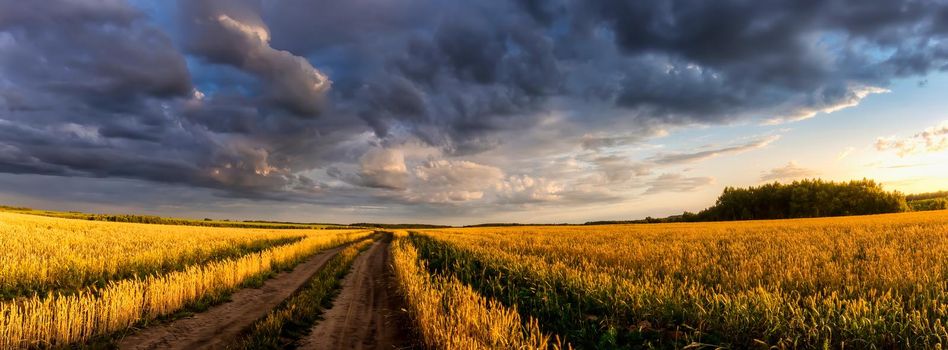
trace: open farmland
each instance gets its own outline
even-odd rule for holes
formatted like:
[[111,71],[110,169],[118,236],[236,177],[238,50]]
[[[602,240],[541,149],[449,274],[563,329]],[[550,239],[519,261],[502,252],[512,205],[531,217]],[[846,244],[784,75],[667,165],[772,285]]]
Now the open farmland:
[[110,280],[146,275],[151,273],[172,270],[215,259],[239,256],[251,252],[300,240],[306,236],[306,230],[241,230],[198,227],[188,227],[65,220],[38,216],[6,213],[0,212],[0,245],[5,248],[0,258],[0,291],[4,297],[20,296],[57,290],[67,291],[95,285],[102,286]]
[[44,266],[31,260],[51,259],[58,274],[46,281],[9,277],[8,295],[0,306],[0,348],[47,348],[82,344],[123,349],[425,348],[430,349],[654,349],[939,348],[948,338],[948,210],[850,217],[730,222],[570,226],[534,226],[420,229],[386,233],[363,230],[268,230],[94,222],[13,214],[0,215],[11,250],[5,252],[5,260],[25,266]]
[[[443,334],[466,334],[469,342],[488,348],[527,343],[529,348],[542,348],[535,339],[562,339],[576,348],[673,348],[692,347],[765,348],[939,348],[948,338],[948,211],[839,218],[682,224],[466,228],[414,232],[395,247],[410,247],[396,256],[426,266],[434,286],[462,283],[487,300],[487,309],[513,308],[520,314],[496,318],[486,314],[464,313],[478,319],[459,324],[441,321],[455,330],[426,330],[431,320],[417,323],[431,344],[457,344]],[[422,293],[405,262],[396,265],[413,314],[428,319],[432,307],[442,312],[457,312],[449,303],[430,302],[429,298],[443,298],[437,288]],[[499,340],[485,335],[498,322],[502,323],[517,315],[524,328]]]
[[314,0],[0,0],[0,350],[542,350],[831,350],[948,349],[948,0],[657,0],[318,1]]
[[55,346],[89,341],[155,318],[163,317],[194,305],[210,302],[242,286],[293,266],[317,252],[366,237],[372,232],[364,230],[267,230],[93,222],[2,213],[0,217],[1,240],[4,251],[2,256],[3,286],[8,296],[0,305],[0,348]]

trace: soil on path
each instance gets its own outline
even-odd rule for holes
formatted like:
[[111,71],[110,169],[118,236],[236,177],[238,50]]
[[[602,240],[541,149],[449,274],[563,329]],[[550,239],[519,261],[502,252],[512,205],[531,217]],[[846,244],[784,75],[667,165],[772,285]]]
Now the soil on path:
[[238,338],[241,332],[265,315],[303,285],[334,256],[344,248],[344,246],[330,249],[316,254],[297,266],[291,272],[282,272],[269,279],[259,288],[246,288],[233,293],[230,301],[189,317],[172,321],[168,323],[147,328],[119,340],[117,344],[119,349],[224,349]]
[[391,262],[389,247],[391,240],[389,236],[373,245],[355,260],[352,270],[344,279],[341,292],[334,302],[332,307],[323,314],[324,319],[320,321],[312,328],[311,333],[299,341],[297,349],[304,350],[318,349],[323,350],[350,349],[403,349],[410,348],[412,344],[408,338],[407,320],[400,306],[400,300],[395,293],[393,274],[389,266]]

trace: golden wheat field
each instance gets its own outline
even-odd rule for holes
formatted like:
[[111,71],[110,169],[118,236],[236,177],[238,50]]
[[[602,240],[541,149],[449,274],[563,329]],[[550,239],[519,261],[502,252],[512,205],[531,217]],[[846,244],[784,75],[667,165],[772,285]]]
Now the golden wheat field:
[[[414,232],[395,246],[397,260],[416,260],[432,274],[431,285],[462,283],[490,302],[517,309],[525,327],[536,321],[540,329],[523,331],[534,339],[559,338],[576,348],[940,348],[948,339],[948,211],[837,218],[709,223],[588,226],[499,227],[425,230]],[[478,335],[490,331],[493,319],[509,323],[505,318],[472,313],[467,316],[480,319],[452,325],[454,334],[467,334],[483,348],[493,348],[493,344],[521,344],[521,331],[507,336],[506,342]],[[409,263],[395,263],[414,315],[446,304],[427,300],[439,297],[438,291],[418,292]],[[544,348],[537,341],[531,341],[517,348]],[[443,339],[435,330],[424,338]]]
[[118,278],[147,274],[185,266],[217,257],[239,255],[244,252],[292,242],[304,238],[307,231],[301,230],[226,229],[194,226],[178,226],[66,220],[47,217],[0,212],[0,246],[4,247],[0,260],[0,295],[13,296],[57,290],[71,290]]
[[471,288],[461,283],[452,276],[432,276],[425,270],[426,266],[419,258],[417,250],[405,239],[400,237],[392,247],[393,255],[394,269],[399,288],[408,301],[408,312],[414,321],[425,345],[431,348],[446,349],[480,349],[491,348],[514,349],[538,349],[553,345],[549,336],[541,332],[536,321],[529,317],[525,323],[517,312],[494,300],[486,299]]
[[[0,348],[43,348],[84,344],[142,326],[212,298],[246,287],[246,283],[293,265],[312,254],[342,244],[358,241],[339,253],[296,294],[264,313],[240,338],[243,349],[295,346],[296,324],[318,325],[320,311],[356,260],[374,242],[388,251],[387,270],[367,271],[375,275],[390,273],[395,292],[414,346],[433,349],[785,349],[808,348],[859,349],[938,349],[948,338],[948,210],[854,217],[732,222],[582,226],[528,226],[431,229],[397,231],[391,244],[371,230],[268,230],[92,222],[11,214],[0,214],[4,245],[4,286],[10,292],[0,304]],[[45,267],[45,280],[33,275]]]
[[232,290],[253,279],[287,267],[318,251],[369,236],[370,230],[265,230],[95,222],[0,213],[0,240],[4,249],[1,258],[4,290],[16,292],[48,289],[47,293],[28,293],[14,294],[0,302],[0,348],[45,347],[79,343],[128,328],[138,323],[172,313],[194,303]]
[[0,350],[633,350],[948,349],[948,235],[948,0],[0,0]]

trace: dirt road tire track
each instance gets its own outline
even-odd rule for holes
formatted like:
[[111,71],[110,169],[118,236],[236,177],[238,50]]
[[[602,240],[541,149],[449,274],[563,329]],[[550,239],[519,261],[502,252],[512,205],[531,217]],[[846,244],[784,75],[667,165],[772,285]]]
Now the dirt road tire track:
[[323,319],[314,326],[309,334],[298,342],[298,350],[375,349],[403,349],[411,347],[412,343],[408,338],[407,320],[401,312],[400,301],[394,289],[394,277],[389,267],[391,260],[389,247],[391,240],[390,236],[376,243],[356,259],[351,271],[343,281],[341,292],[334,301],[332,307],[324,313]]
[[169,323],[147,328],[117,341],[118,349],[179,349],[183,350],[200,349],[224,349],[237,339],[238,335],[254,322],[262,317],[302,286],[334,256],[342,250],[343,246],[330,249],[316,254],[298,265],[291,272],[282,272],[267,280],[258,288],[246,288],[233,293],[230,301],[189,317],[173,321]]

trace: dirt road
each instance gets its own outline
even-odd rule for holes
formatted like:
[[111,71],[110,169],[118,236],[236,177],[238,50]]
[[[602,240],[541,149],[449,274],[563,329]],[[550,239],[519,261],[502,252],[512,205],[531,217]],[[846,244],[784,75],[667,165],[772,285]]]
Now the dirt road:
[[121,349],[223,349],[237,338],[240,333],[255,321],[263,316],[307,282],[310,277],[315,273],[344,247],[337,247],[317,254],[297,266],[290,272],[283,272],[269,279],[259,288],[246,288],[233,293],[230,301],[190,317],[176,320],[166,324],[148,328],[119,340],[117,345]]
[[400,311],[399,301],[393,287],[393,275],[388,267],[390,263],[389,248],[391,237],[376,243],[357,258],[351,271],[343,281],[341,293],[335,300],[332,307],[324,313],[324,319],[315,325],[309,335],[300,340],[298,349],[305,350],[318,349],[322,350],[349,349],[404,349],[412,346],[407,337],[408,333],[406,329],[407,321]]

